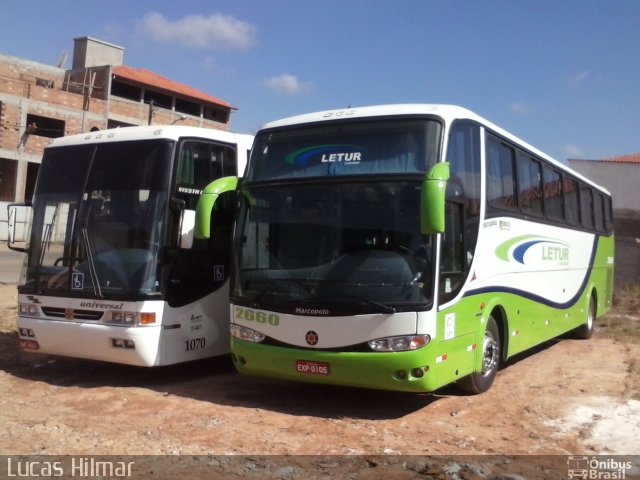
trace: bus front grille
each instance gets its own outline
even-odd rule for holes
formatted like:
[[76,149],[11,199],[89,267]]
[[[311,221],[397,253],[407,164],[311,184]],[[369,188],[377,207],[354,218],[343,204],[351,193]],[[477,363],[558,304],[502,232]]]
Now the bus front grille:
[[48,317],[59,318],[67,320],[82,320],[97,321],[101,319],[104,313],[99,311],[84,310],[56,307],[48,307],[42,306],[42,312]]

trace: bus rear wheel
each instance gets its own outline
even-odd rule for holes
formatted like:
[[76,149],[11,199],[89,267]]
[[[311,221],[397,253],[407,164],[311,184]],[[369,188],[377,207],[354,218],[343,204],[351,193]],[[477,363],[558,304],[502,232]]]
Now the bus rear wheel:
[[481,371],[473,373],[458,381],[458,387],[464,391],[473,394],[479,394],[487,391],[491,386],[499,368],[501,351],[500,339],[497,324],[493,316],[489,316],[483,338],[482,345],[482,362]]
[[589,301],[589,305],[586,319],[584,324],[574,330],[574,336],[579,339],[589,339],[593,334],[595,329],[596,309],[595,299],[593,294],[592,294]]

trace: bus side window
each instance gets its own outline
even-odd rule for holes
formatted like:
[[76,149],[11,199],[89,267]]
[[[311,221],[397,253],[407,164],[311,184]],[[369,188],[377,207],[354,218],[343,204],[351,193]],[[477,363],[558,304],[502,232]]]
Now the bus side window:
[[593,193],[590,187],[586,186],[588,185],[581,184],[580,189],[580,208],[582,221],[582,225],[586,228],[593,229],[594,225],[594,219],[593,215],[594,211],[593,206]]
[[209,142],[195,141],[185,141],[181,147],[176,175],[177,194],[180,199],[184,196],[180,194],[187,194],[187,209],[194,209],[198,197],[199,191],[214,180],[226,176],[237,176],[237,159],[235,150],[230,147]]
[[594,212],[595,228],[598,232],[602,232],[605,230],[604,221],[604,199],[601,193],[595,193],[594,198]]
[[544,193],[544,199],[545,213],[549,219],[562,222],[564,221],[564,211],[562,182],[561,180],[561,173],[545,165],[543,168],[543,175],[544,185],[543,189]]
[[463,205],[461,202],[447,201],[445,208],[445,232],[442,236],[440,270],[440,283],[439,292],[440,303],[443,303],[453,298],[462,286],[465,278],[465,269],[466,259],[463,226],[464,222]]
[[445,214],[445,232],[442,237],[442,243],[440,269],[440,303],[446,302],[455,296],[462,286],[469,271],[475,252],[478,235],[480,207],[480,128],[475,122],[461,121],[453,125],[449,137],[446,161],[450,164],[450,178],[447,184]]
[[612,212],[612,208],[611,197],[605,195],[604,202],[604,217],[605,229],[606,233],[611,233],[613,227]]
[[519,203],[524,214],[532,214],[538,216],[542,216],[543,212],[542,197],[542,189],[541,185],[542,181],[541,168],[540,163],[519,151],[517,155],[518,175],[518,181]]
[[580,213],[578,193],[578,182],[570,177],[564,175],[563,186],[566,221],[570,225],[576,226],[580,224]]
[[517,202],[515,194],[515,185],[514,150],[510,147],[502,143],[491,137],[487,137],[487,176],[486,180],[487,198],[487,202],[490,210],[499,209],[506,209],[513,210],[517,208]]

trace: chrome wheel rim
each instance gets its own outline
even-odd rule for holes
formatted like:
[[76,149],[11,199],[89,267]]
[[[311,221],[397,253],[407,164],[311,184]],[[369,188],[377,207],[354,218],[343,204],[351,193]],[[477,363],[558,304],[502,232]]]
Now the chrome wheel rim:
[[495,368],[497,364],[498,360],[498,345],[495,339],[489,331],[486,331],[484,335],[483,344],[483,358],[481,374],[486,376],[492,372]]
[[595,315],[594,314],[594,304],[592,300],[589,304],[587,319],[587,326],[588,330],[592,330],[594,323],[594,319]]

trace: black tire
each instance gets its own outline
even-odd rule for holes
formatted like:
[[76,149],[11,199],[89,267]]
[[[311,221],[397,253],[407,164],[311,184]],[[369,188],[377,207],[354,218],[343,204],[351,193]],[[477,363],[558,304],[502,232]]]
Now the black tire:
[[595,330],[596,310],[596,306],[595,301],[593,293],[590,298],[589,305],[587,313],[587,317],[584,324],[574,330],[574,334],[575,338],[580,339],[587,339],[591,338]]
[[459,380],[457,384],[460,389],[471,394],[479,394],[487,391],[491,387],[500,365],[501,351],[500,338],[497,324],[492,315],[487,319],[487,325],[483,336],[482,349],[482,355],[483,359],[481,371],[473,373]]

